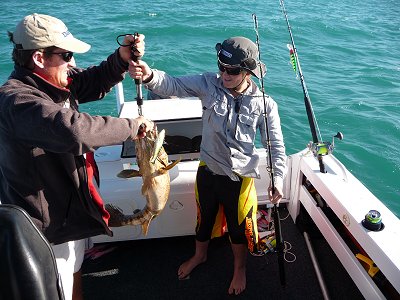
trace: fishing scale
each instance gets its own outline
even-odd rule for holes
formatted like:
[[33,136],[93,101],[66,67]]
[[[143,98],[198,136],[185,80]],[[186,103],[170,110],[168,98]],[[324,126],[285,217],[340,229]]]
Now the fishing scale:
[[[126,34],[118,35],[116,39],[118,44],[122,47],[131,47],[131,57],[133,61],[137,62],[138,60],[141,56],[137,56],[133,53],[138,50],[137,49],[134,43],[128,44],[123,44],[123,40],[121,43],[120,39],[125,37],[127,35],[132,35],[136,38],[137,38],[139,34],[137,32],[133,34]],[[142,78],[138,79],[135,79],[136,93],[137,95],[136,100],[138,108],[138,112],[139,116],[143,116],[142,107],[143,103],[142,86]]]

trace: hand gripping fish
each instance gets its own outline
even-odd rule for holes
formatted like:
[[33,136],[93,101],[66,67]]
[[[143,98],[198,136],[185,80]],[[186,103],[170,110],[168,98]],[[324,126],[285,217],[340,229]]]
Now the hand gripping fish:
[[140,170],[127,169],[120,172],[117,176],[121,178],[127,178],[141,176],[143,180],[143,184],[141,190],[142,194],[146,199],[146,205],[141,211],[131,215],[124,215],[121,209],[110,204],[105,205],[106,210],[110,213],[109,226],[114,227],[129,225],[142,225],[142,233],[146,236],[148,231],[148,227],[152,219],[161,213],[165,206],[169,196],[170,188],[170,179],[168,171],[172,168],[180,161],[179,159],[168,165],[168,156],[162,145],[165,137],[165,129],[158,133],[158,135],[156,130],[147,133],[146,137],[136,140],[135,139],[136,159]]

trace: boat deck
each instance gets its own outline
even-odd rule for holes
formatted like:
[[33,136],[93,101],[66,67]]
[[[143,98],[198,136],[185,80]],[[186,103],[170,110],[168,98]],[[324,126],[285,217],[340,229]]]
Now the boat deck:
[[[207,262],[197,267],[187,280],[177,280],[177,270],[180,264],[191,256],[194,250],[194,236],[188,236],[179,237],[96,244],[96,247],[114,248],[112,251],[96,259],[86,259],[83,265],[83,286],[85,299],[224,299],[233,298],[227,292],[230,283],[233,270],[233,258],[228,237],[211,240],[209,249]],[[323,299],[323,295],[319,286],[303,235],[289,216],[281,223],[283,238],[293,246],[289,251],[295,255],[295,261],[290,263],[285,262],[286,286],[282,288],[279,279],[279,272],[276,253],[268,253],[260,258],[248,255],[247,270],[247,286],[245,291],[235,299]],[[315,238],[312,242],[327,286],[330,299],[364,299],[326,242],[322,239]],[[287,208],[281,207],[281,218],[288,216]],[[293,260],[293,256],[287,253],[287,260]]]

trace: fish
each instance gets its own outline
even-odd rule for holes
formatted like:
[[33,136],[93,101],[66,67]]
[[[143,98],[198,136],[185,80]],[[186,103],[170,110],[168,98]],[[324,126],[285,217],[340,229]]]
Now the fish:
[[136,158],[139,170],[131,169],[124,169],[116,175],[121,178],[128,178],[141,176],[143,183],[141,189],[141,193],[146,199],[146,206],[140,211],[126,216],[119,207],[111,204],[106,204],[104,208],[109,212],[110,216],[108,223],[109,227],[117,227],[129,225],[141,225],[143,236],[147,235],[151,221],[161,213],[167,202],[170,190],[170,180],[169,171],[181,161],[179,159],[169,164],[168,156],[163,146],[165,135],[164,129],[159,132],[155,129],[154,131],[149,131],[144,138],[135,140],[135,144]]

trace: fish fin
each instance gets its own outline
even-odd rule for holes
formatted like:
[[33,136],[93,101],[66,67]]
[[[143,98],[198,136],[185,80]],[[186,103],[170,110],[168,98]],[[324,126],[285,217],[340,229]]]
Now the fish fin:
[[138,177],[142,176],[138,170],[132,169],[127,169],[123,170],[117,174],[117,177],[121,178],[125,178]]
[[149,225],[152,220],[154,217],[154,215],[152,215],[149,219],[144,221],[142,224],[142,232],[144,236],[147,236]]
[[181,160],[181,158],[180,158],[176,160],[175,161],[164,168],[164,170],[168,171],[169,170],[176,166]]
[[151,163],[154,164],[160,152],[165,139],[165,130],[163,129],[158,133],[156,138],[155,140],[153,152],[151,157],[150,160]]
[[122,222],[124,217],[124,215],[121,209],[118,207],[110,204],[106,204],[105,207],[105,208],[108,212],[110,215],[110,217],[108,221],[108,226],[113,227],[118,227],[123,226]]
[[142,232],[144,236],[146,236],[149,230],[149,226],[151,221],[158,215],[153,213],[149,211],[148,211],[150,215],[150,218],[146,219],[142,224]]

